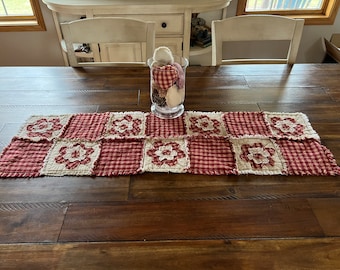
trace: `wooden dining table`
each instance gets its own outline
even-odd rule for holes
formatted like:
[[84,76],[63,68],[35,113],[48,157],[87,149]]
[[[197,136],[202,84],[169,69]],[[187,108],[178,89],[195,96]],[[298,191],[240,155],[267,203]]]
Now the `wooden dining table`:
[[[185,173],[147,173],[107,177],[77,176],[22,178],[0,178],[0,269],[239,269],[340,269],[340,176],[228,175],[205,175]],[[322,144],[332,152],[336,161],[340,165],[340,64],[296,64],[292,67],[287,65],[238,65],[215,67],[189,66],[186,71],[186,85],[185,110],[209,112],[265,111],[272,112],[301,112],[307,115],[312,126],[320,136]],[[27,118],[33,115],[46,115],[101,112],[150,111],[150,77],[148,68],[89,67],[85,68],[59,67],[0,67],[0,152],[9,144]]]

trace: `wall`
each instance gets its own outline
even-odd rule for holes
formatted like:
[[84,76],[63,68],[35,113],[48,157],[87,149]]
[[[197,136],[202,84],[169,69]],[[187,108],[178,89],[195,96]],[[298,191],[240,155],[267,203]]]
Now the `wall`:
[[[41,1],[41,6],[47,30],[48,31],[30,32],[0,32],[0,66],[13,66],[18,65],[27,66],[31,65],[38,66],[59,66],[64,64],[51,12]],[[325,54],[322,45],[322,37],[329,39],[333,33],[340,33],[340,16],[338,15],[333,25],[305,25],[297,61],[300,63],[315,63],[322,62]],[[215,18],[219,18],[220,12],[211,12],[200,15],[209,22]],[[208,55],[190,58],[191,64],[210,61]],[[237,1],[233,0],[228,9],[228,17],[236,14]]]
[[54,23],[51,11],[47,7],[47,6],[40,1],[40,4],[44,19],[47,31],[27,32],[0,32],[0,66],[14,66],[18,65],[23,66],[59,66],[64,64]]

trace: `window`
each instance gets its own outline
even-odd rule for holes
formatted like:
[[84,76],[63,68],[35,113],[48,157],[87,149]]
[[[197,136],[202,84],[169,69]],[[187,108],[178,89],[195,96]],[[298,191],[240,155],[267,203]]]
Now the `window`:
[[41,31],[46,30],[42,14],[39,3],[39,0],[0,0],[0,31],[4,32],[15,31]]
[[280,15],[297,18],[304,18],[306,24],[331,24],[334,22],[339,6],[340,0],[239,0],[238,2],[237,15],[252,14],[269,14]]

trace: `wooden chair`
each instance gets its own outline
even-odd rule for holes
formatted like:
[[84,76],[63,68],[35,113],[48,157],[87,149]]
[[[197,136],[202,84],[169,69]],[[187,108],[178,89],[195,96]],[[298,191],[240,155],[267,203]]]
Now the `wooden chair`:
[[[295,63],[304,25],[304,19],[294,19],[280,16],[270,15],[246,15],[242,16],[231,17],[221,20],[212,21],[212,66],[227,64],[276,63],[282,63],[293,64]],[[223,59],[223,43],[228,42],[250,42],[252,41],[285,41],[289,44],[287,50],[284,54],[287,54],[282,58],[269,59],[251,58],[237,58]]]
[[325,38],[323,38],[324,46],[325,50],[327,54],[328,55],[338,63],[340,63],[340,47],[339,49],[340,41],[340,34],[333,34],[330,41],[329,41]]
[[[155,22],[149,22],[128,18],[98,18],[79,19],[78,20],[61,24],[62,31],[70,66],[86,66],[95,65],[99,66],[116,65],[122,66],[141,65],[146,65],[147,59],[152,57],[155,46]],[[88,53],[75,52],[74,48],[74,44],[89,44],[91,51]]]

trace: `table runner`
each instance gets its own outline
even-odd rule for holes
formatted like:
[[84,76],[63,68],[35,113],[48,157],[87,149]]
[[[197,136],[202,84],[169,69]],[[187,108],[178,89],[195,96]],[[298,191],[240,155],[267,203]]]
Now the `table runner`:
[[102,176],[131,175],[146,172],[163,172],[220,175],[254,174],[261,175],[340,175],[340,170],[331,152],[321,144],[319,136],[312,127],[306,115],[302,113],[254,112],[210,112],[186,111],[181,117],[174,119],[160,119],[150,113],[135,111],[131,112],[116,112],[31,116],[0,155],[0,177],[31,177],[46,176],[81,175]]

